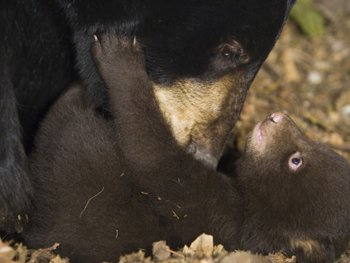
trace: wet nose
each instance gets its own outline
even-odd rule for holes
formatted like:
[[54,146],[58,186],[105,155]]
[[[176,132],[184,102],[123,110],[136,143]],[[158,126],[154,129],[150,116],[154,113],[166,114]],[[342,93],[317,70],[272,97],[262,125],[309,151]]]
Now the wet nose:
[[218,159],[211,153],[206,150],[198,149],[194,155],[194,158],[200,161],[205,165],[208,167],[215,169],[217,169],[216,168],[218,164]]
[[274,112],[276,113],[272,113],[269,117],[270,120],[275,123],[279,123],[285,118],[285,114],[281,112]]

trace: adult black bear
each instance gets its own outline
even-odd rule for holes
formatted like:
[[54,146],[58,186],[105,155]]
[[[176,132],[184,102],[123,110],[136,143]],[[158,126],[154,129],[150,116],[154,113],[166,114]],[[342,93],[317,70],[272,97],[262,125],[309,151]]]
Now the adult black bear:
[[[185,149],[211,166],[215,166],[227,137],[239,114],[248,88],[258,69],[273,46],[294,0],[224,0],[219,2],[208,0],[173,0],[169,1],[155,0],[107,0],[103,1],[69,0],[48,1],[42,0],[14,0],[1,2],[0,11],[1,32],[0,65],[0,104],[1,108],[0,169],[0,228],[7,230],[7,226],[20,225],[24,216],[16,216],[28,206],[31,192],[24,165],[25,156],[20,132],[22,126],[26,151],[30,151],[32,140],[37,124],[54,98],[61,92],[74,77],[72,47],[69,37],[72,29],[77,55],[77,68],[81,74],[82,80],[92,96],[100,113],[108,113],[104,85],[97,72],[88,51],[91,43],[91,33],[111,31],[126,35],[135,34],[139,39],[146,56],[146,68],[157,94],[157,99],[177,141]],[[66,22],[57,4],[62,7],[67,19]]]
[[39,247],[48,246],[55,242],[61,243],[60,253],[70,256],[73,262],[99,262],[103,260],[115,260],[119,254],[142,248],[147,248],[154,240],[165,239],[173,246],[186,244],[201,232],[213,234],[217,241],[232,249],[241,248],[259,253],[282,252],[297,256],[297,263],[318,263],[333,262],[334,258],[344,251],[349,241],[350,225],[350,167],[345,160],[326,147],[307,139],[286,115],[277,112],[256,126],[248,143],[246,152],[239,161],[237,172],[238,184],[234,180],[214,171],[196,160],[179,146],[162,118],[152,85],[144,69],[142,58],[134,43],[124,37],[104,36],[96,40],[93,51],[99,70],[108,87],[112,120],[106,120],[94,112],[95,105],[86,98],[86,94],[81,87],[74,87],[62,97],[51,110],[38,133],[37,146],[30,163],[32,179],[34,185],[36,210],[32,215],[32,227],[23,233],[28,246]]

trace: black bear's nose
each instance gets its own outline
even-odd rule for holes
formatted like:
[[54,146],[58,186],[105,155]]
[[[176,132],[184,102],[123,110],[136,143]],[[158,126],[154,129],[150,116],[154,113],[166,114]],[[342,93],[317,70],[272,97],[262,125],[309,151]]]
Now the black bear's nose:
[[193,142],[188,146],[187,151],[188,153],[192,154],[194,158],[200,161],[205,165],[208,167],[213,168],[215,169],[218,164],[218,160],[210,150],[205,147],[198,145],[195,143]]

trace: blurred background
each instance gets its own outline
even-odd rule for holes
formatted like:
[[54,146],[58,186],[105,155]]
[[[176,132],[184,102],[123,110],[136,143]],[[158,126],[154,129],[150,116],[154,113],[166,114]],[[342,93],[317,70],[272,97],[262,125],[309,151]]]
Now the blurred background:
[[240,149],[244,149],[245,138],[255,125],[269,114],[276,111],[283,111],[289,114],[304,131],[312,138],[330,145],[350,161],[350,0],[298,0],[284,29],[278,42],[259,73],[251,89],[239,122],[234,131],[236,140],[232,143]]

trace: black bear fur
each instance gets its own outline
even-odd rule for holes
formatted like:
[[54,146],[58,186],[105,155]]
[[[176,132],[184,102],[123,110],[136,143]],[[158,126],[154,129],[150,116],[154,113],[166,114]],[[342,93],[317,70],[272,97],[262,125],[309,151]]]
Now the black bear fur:
[[13,1],[0,1],[0,96],[0,231],[20,231],[27,220],[26,211],[30,205],[31,185],[26,173],[25,161],[26,157],[25,153],[30,151],[32,144],[33,136],[38,124],[44,113],[58,95],[66,88],[73,78],[73,50],[70,41],[69,29],[57,4],[52,1],[38,0],[15,0]]

